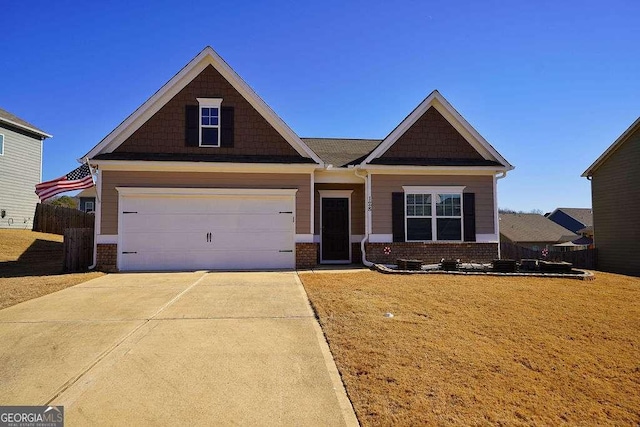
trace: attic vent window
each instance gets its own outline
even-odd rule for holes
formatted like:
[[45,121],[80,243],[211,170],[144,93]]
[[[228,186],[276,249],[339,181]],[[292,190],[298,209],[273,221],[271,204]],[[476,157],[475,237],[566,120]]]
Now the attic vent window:
[[220,147],[220,128],[221,124],[220,111],[220,107],[222,102],[222,98],[197,98],[199,105],[199,145],[207,147]]

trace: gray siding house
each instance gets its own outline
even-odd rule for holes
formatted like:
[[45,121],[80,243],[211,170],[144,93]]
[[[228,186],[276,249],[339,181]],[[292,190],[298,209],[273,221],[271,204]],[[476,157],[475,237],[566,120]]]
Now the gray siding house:
[[96,193],[95,186],[82,190],[76,197],[79,199],[78,208],[80,211],[88,213],[91,212],[95,212],[96,202]]
[[31,229],[36,205],[39,200],[35,192],[35,185],[42,181],[42,152],[44,139],[52,136],[10,113],[0,108],[0,228],[10,228]]
[[593,214],[594,242],[598,252],[598,269],[628,275],[640,276],[640,195],[640,117],[581,175],[591,181]]

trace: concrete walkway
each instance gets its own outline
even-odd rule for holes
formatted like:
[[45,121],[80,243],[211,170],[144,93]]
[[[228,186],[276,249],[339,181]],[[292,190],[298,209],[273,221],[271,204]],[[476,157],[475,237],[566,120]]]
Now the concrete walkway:
[[65,406],[65,425],[357,425],[357,421],[320,328],[310,308],[302,286],[295,272],[243,273],[196,273],[149,273],[109,275],[33,300],[0,311],[0,405],[18,404],[25,405],[53,404]]

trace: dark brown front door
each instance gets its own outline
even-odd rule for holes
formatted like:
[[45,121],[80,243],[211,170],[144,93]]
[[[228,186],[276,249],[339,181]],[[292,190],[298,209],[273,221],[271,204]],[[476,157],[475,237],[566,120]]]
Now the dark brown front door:
[[321,208],[322,210],[322,257],[322,261],[349,261],[350,256],[349,245],[349,198],[322,198]]

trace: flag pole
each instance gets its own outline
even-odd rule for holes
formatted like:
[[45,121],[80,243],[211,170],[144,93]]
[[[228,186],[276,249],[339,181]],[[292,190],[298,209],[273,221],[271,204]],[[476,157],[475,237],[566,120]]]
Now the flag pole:
[[92,177],[92,181],[96,191],[96,198],[100,203],[100,197],[97,190],[97,185],[94,176],[94,169],[91,167],[88,156],[84,158],[86,159],[85,160],[87,165],[90,171],[91,177]]

